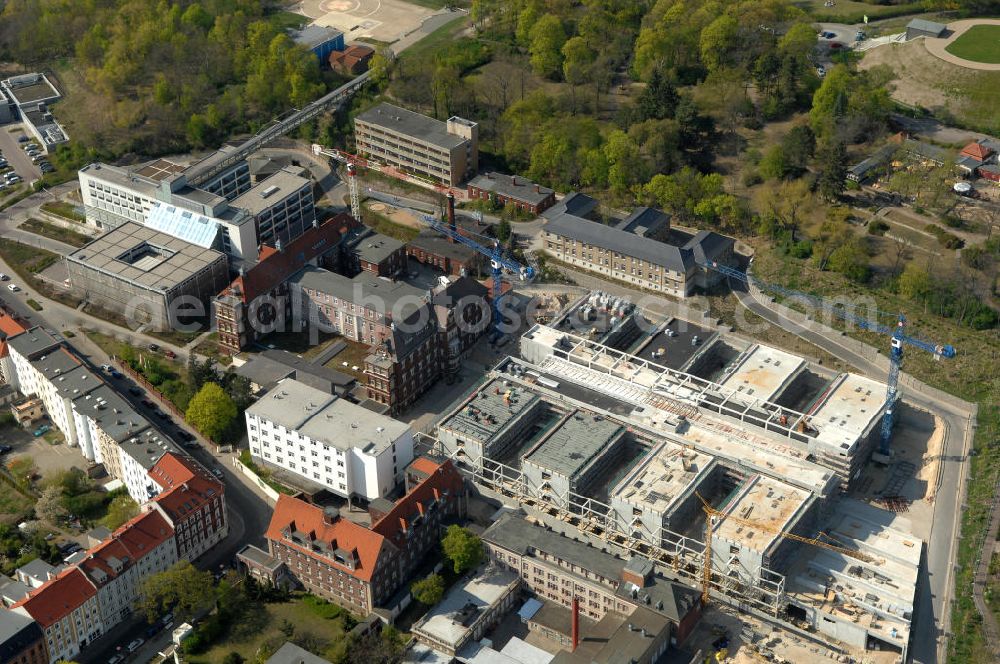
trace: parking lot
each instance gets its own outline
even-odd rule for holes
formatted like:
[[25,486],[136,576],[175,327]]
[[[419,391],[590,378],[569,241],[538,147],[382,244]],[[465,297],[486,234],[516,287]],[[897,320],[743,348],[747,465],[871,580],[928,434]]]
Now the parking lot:
[[0,444],[10,445],[13,449],[3,457],[7,460],[19,456],[26,455],[31,457],[38,469],[39,474],[46,476],[75,467],[85,467],[86,462],[82,458],[78,448],[71,448],[64,443],[52,444],[44,437],[34,437],[32,433],[34,427],[27,430],[12,425],[0,427]]
[[13,124],[0,127],[0,151],[12,170],[22,178],[24,184],[29,184],[40,177],[41,173],[40,169],[31,162],[31,160],[22,148],[23,144],[17,142],[18,136],[25,135],[32,139],[33,137],[25,132],[20,124]]

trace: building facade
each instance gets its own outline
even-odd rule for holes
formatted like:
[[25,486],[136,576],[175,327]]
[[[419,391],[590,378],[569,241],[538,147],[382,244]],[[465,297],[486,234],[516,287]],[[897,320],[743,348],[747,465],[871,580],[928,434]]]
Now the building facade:
[[284,379],[245,412],[250,452],[265,464],[283,469],[301,477],[310,485],[319,486],[337,495],[371,500],[388,495],[402,478],[403,471],[413,458],[413,432],[407,425],[295,380]]
[[556,259],[638,287],[682,298],[692,295],[696,289],[709,287],[721,280],[721,275],[705,266],[708,261],[727,265],[733,262],[735,241],[713,232],[702,231],[691,237],[682,245],[672,245],[642,236],[624,228],[610,227],[570,213],[560,204],[546,211],[547,223],[544,228],[545,250]]
[[309,228],[298,238],[278,249],[267,245],[262,247],[257,265],[245,270],[212,300],[212,306],[218,333],[220,350],[227,354],[236,354],[270,332],[290,330],[292,308],[287,280],[308,265],[333,269],[339,266],[342,239],[360,224],[347,214],[340,214]]
[[46,641],[42,631],[38,624],[31,618],[22,614],[0,608],[0,660],[6,664],[49,664],[50,660],[46,646]]
[[243,210],[252,217],[255,228],[256,243],[277,247],[279,243],[287,245],[313,226],[316,214],[311,180],[304,176],[307,172],[302,168],[286,166],[232,200],[230,206]]
[[134,222],[122,224],[65,257],[73,291],[88,301],[123,315],[129,320],[150,324],[159,329],[175,328],[181,324],[207,318],[212,297],[225,287],[229,280],[227,256],[216,250],[205,248]]
[[381,103],[355,117],[355,140],[357,153],[400,170],[430,179],[453,187],[478,171],[478,124],[455,116],[444,122],[386,103]]
[[470,200],[487,200],[501,207],[509,206],[520,211],[536,215],[553,206],[556,202],[554,190],[541,186],[522,177],[494,172],[488,172],[477,176],[468,182],[467,193]]
[[202,466],[188,457],[177,454],[167,453],[160,458],[149,472],[150,477],[162,490],[147,507],[159,512],[174,530],[178,559],[194,561],[228,536],[228,523],[224,485]]
[[344,267],[349,274],[356,274],[360,272],[367,272],[377,276],[394,278],[401,274],[406,268],[406,247],[404,243],[396,239],[362,229],[358,234],[346,243]]
[[107,627],[102,619],[97,590],[82,571],[76,567],[71,567],[12,606],[11,610],[33,619],[43,631],[50,661],[73,660],[82,649],[102,635]]

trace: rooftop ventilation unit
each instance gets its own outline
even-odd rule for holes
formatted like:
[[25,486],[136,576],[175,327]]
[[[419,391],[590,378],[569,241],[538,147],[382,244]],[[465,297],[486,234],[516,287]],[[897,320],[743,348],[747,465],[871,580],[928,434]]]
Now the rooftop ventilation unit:
[[266,199],[267,198],[275,193],[280,189],[276,186],[270,186],[266,188],[261,192],[261,197]]

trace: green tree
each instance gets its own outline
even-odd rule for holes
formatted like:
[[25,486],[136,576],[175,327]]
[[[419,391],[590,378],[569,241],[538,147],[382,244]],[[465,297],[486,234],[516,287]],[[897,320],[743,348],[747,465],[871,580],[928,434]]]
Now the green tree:
[[532,70],[538,75],[554,79],[558,78],[562,71],[562,49],[567,40],[566,33],[560,19],[552,14],[545,14],[530,28],[530,42],[529,51]]
[[496,228],[496,236],[500,243],[506,245],[511,238],[513,229],[511,223],[506,219],[502,219]]
[[236,406],[220,385],[214,382],[210,382],[205,384],[191,400],[186,413],[186,419],[204,435],[213,440],[219,440],[232,424],[238,413]]
[[201,571],[185,560],[177,563],[165,571],[147,577],[140,585],[138,607],[146,616],[147,620],[151,623],[164,614],[172,611],[179,622],[188,619],[198,612],[211,607],[215,599],[215,590],[211,573],[207,571]]
[[577,36],[566,41],[561,50],[563,57],[563,77],[571,86],[573,108],[572,112],[576,113],[576,88],[586,82],[589,77],[597,54],[583,37]]
[[898,284],[901,295],[910,300],[917,302],[922,302],[931,295],[934,289],[934,283],[930,272],[914,263],[910,262],[906,266],[899,278]]
[[758,171],[763,178],[767,179],[783,179],[791,172],[791,168],[783,146],[780,144],[772,144],[765,153],[758,166]]
[[828,201],[836,200],[844,190],[848,168],[847,161],[848,157],[844,143],[840,141],[835,141],[824,144],[817,155],[817,160],[820,171],[817,180],[817,192]]
[[139,506],[127,493],[123,493],[114,497],[108,505],[107,513],[101,521],[102,525],[113,531],[134,517],[138,515],[139,511]]
[[699,44],[702,61],[710,71],[718,70],[730,62],[731,52],[738,48],[739,25],[735,18],[728,16],[720,16],[702,30],[700,37]]
[[379,46],[376,50],[369,62],[369,70],[371,79],[378,88],[383,89],[388,83],[395,68],[396,59],[393,52],[388,46]]
[[814,155],[816,147],[815,135],[810,127],[806,125],[796,125],[783,138],[781,144],[791,173],[798,176],[805,171],[810,160]]
[[672,118],[675,113],[679,99],[676,87],[673,83],[664,73],[661,68],[657,67],[652,72],[649,82],[637,100],[634,113],[635,115],[634,122],[640,122],[651,119],[657,119]]
[[864,283],[868,281],[871,275],[868,255],[862,239],[855,238],[838,247],[831,253],[828,263],[830,269],[843,275],[855,283]]
[[475,568],[481,561],[483,554],[482,542],[479,538],[466,529],[456,525],[450,525],[442,541],[442,548],[445,555],[452,563],[455,572],[460,573]]
[[445,588],[443,578],[437,574],[431,574],[426,577],[411,584],[411,592],[413,597],[426,606],[433,606],[440,602],[443,596]]

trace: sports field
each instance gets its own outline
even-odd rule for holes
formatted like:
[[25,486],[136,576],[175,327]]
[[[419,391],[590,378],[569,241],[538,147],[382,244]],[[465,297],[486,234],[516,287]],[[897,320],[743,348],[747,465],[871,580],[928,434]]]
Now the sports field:
[[992,64],[1000,64],[1000,25],[982,24],[972,26],[946,47],[947,52],[957,57],[976,62]]

